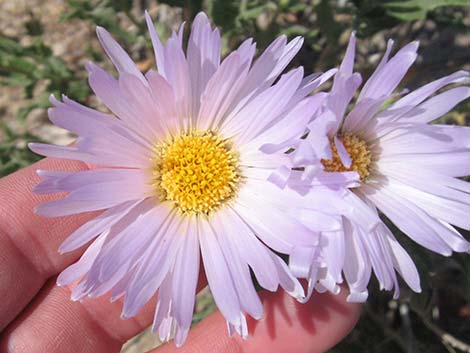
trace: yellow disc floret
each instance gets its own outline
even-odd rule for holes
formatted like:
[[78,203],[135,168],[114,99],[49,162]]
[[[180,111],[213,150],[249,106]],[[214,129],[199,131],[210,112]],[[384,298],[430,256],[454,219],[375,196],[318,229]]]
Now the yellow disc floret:
[[352,160],[351,168],[346,168],[341,161],[336,146],[332,139],[330,142],[333,158],[329,160],[322,159],[321,161],[324,167],[324,170],[328,172],[334,172],[355,171],[359,174],[361,181],[366,181],[370,174],[370,170],[372,159],[370,150],[366,142],[357,136],[349,134],[346,134],[341,137],[343,144]]
[[207,214],[216,209],[226,201],[233,197],[236,191],[240,178],[238,167],[238,156],[232,149],[230,141],[222,139],[210,131],[198,132],[185,133],[161,143],[155,147],[155,156],[153,170],[153,184],[159,196],[164,200],[172,200],[181,211]]

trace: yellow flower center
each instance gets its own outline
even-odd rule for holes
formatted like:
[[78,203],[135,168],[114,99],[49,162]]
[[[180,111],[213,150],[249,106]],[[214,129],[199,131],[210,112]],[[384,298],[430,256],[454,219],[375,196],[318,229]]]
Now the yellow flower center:
[[210,131],[185,133],[161,143],[155,147],[155,156],[153,168],[153,184],[159,196],[164,200],[172,200],[181,211],[207,214],[215,210],[235,195],[240,179],[240,175],[238,167],[238,156],[233,150],[230,142],[219,137]]
[[370,170],[372,159],[371,152],[366,142],[355,135],[345,134],[342,138],[343,144],[352,160],[351,168],[346,168],[343,164],[338,154],[337,148],[332,139],[330,142],[330,146],[333,154],[333,158],[329,160],[322,159],[321,161],[324,167],[324,170],[328,172],[333,172],[356,171],[360,176],[361,181],[366,181],[370,174]]

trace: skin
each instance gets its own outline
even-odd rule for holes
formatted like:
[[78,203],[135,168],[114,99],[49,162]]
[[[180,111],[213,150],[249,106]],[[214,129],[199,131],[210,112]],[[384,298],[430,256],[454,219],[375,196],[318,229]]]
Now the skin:
[[[125,342],[151,324],[155,307],[155,299],[149,302],[137,316],[125,321],[120,319],[122,301],[110,303],[108,296],[76,302],[70,301],[70,288],[55,286],[56,275],[79,258],[84,249],[61,255],[56,251],[61,242],[83,223],[94,217],[94,212],[59,218],[46,218],[35,215],[33,209],[38,204],[64,196],[60,194],[50,195],[35,195],[31,189],[40,181],[35,171],[39,169],[71,171],[85,170],[89,168],[84,163],[47,158],[0,180],[0,352],[11,353],[60,353],[72,350],[79,353],[119,352]],[[152,351],[154,353],[188,352],[197,353],[241,353],[268,352],[311,353],[324,352],[333,346],[349,333],[357,321],[360,314],[360,305],[345,302],[347,293],[344,289],[340,295],[315,294],[308,304],[300,304],[283,292],[260,292],[266,315],[259,321],[249,320],[249,339],[245,341],[236,335],[232,339],[228,335],[225,321],[219,312],[213,313],[193,328],[184,347],[177,349],[172,342]],[[206,283],[202,277],[199,289]]]

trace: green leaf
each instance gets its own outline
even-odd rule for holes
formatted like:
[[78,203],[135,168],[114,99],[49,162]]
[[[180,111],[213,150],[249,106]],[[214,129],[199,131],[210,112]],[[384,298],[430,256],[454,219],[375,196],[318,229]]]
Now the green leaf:
[[38,138],[28,133],[17,133],[5,123],[0,120],[0,129],[4,137],[0,146],[0,177],[10,174],[21,168],[29,165],[42,158],[41,157],[31,152],[27,147],[26,141],[34,140],[39,141]]
[[271,2],[267,3],[262,5],[256,6],[241,12],[240,16],[242,19],[249,20],[254,20],[259,17],[262,13],[268,10],[273,10],[277,9],[277,5]]
[[6,54],[1,56],[0,57],[0,69],[4,69],[11,72],[22,73],[28,75],[32,75],[36,72],[37,66],[32,62],[21,57]]
[[304,26],[300,25],[294,25],[292,26],[288,26],[290,27],[281,30],[281,33],[284,34],[288,37],[301,36],[307,36],[309,33],[309,29]]
[[69,82],[68,92],[65,92],[69,97],[74,99],[75,100],[81,101],[88,97],[90,94],[90,87],[85,83],[87,82],[80,79],[80,80]]
[[44,62],[45,68],[45,70],[48,76],[49,76],[56,81],[70,78],[72,74],[71,73],[64,61],[60,58],[51,56]]
[[2,82],[3,85],[12,86],[27,87],[35,83],[34,82],[33,80],[32,80],[27,76],[23,74],[14,72],[11,72]]
[[341,32],[341,29],[339,25],[334,19],[332,4],[327,0],[321,0],[319,4],[316,7],[318,18],[318,24],[320,28],[321,32],[325,33],[329,43],[336,43],[339,36]]
[[166,4],[170,6],[177,7],[183,7],[185,2],[184,0],[161,0],[158,2]]
[[406,1],[395,1],[387,3],[383,6],[386,8],[388,14],[403,21],[421,20],[426,18],[427,13],[439,7],[446,6],[465,6],[470,7],[470,0],[408,0]]
[[4,53],[9,53],[19,55],[23,53],[24,49],[19,42],[10,38],[4,36],[0,36],[0,51]]
[[115,10],[119,12],[120,11],[126,12],[131,10],[132,8],[133,0],[114,0],[108,2],[109,6],[112,6]]
[[212,0],[211,16],[215,24],[225,30],[229,30],[235,27],[236,23],[235,22],[239,14],[239,1],[235,0]]
[[[125,42],[129,44],[134,43],[137,39],[135,34],[125,30],[119,26],[117,13],[124,7],[125,9],[126,5],[122,1],[117,5],[112,1],[93,2],[86,0],[67,0],[68,10],[65,14],[61,16],[61,21],[66,21],[72,19],[80,19],[89,21],[94,26],[98,25],[103,27],[113,34],[118,37],[117,39]],[[130,11],[126,11],[128,14]]]

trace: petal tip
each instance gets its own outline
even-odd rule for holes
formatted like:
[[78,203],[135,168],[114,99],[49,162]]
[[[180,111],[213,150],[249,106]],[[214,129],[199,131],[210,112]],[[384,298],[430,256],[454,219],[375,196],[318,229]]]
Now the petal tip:
[[42,208],[41,206],[43,205],[38,205],[33,208],[33,212],[38,215],[42,216],[41,211],[42,213]]
[[96,32],[98,36],[103,35],[101,34],[106,34],[108,33],[106,29],[104,27],[97,25],[96,28]]
[[69,249],[68,251],[65,245],[65,241],[62,245],[60,245],[57,251],[60,255],[64,255],[65,253],[69,252]]

